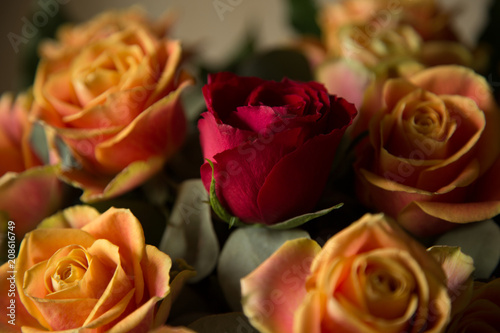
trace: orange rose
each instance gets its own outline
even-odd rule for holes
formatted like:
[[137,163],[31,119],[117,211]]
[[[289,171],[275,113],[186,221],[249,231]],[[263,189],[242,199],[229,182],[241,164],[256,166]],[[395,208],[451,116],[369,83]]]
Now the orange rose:
[[287,242],[253,272],[241,280],[244,312],[256,328],[262,332],[290,333],[295,332],[442,332],[448,322],[451,308],[446,286],[446,277],[438,262],[418,243],[401,230],[395,223],[381,214],[373,215],[368,214],[328,240],[322,249],[312,240],[303,238]]
[[[168,314],[170,295],[174,292],[169,284],[170,258],[155,247],[145,244],[143,231],[140,223],[129,210],[112,208],[101,215],[93,208],[86,206],[74,206],[42,222],[41,227],[27,234],[21,244],[14,268],[7,263],[0,268],[1,281],[10,281],[10,287],[3,283],[1,303],[3,309],[15,302],[15,317],[2,316],[0,324],[1,330],[31,332],[74,330],[80,332],[145,332],[154,327],[163,324]],[[157,308],[158,302],[166,302]]]
[[39,51],[42,58],[53,58],[62,56],[62,54],[69,51],[73,48],[79,49],[90,43],[106,38],[115,33],[126,30],[132,26],[137,25],[147,29],[159,38],[164,37],[173,22],[174,17],[172,13],[166,13],[160,20],[153,22],[148,19],[147,14],[141,7],[136,6],[123,10],[113,10],[102,13],[97,16],[92,20],[78,25],[70,24],[66,24],[60,27],[57,32],[57,40],[46,40],[42,41]]
[[32,104],[32,97],[30,92],[18,96],[15,101],[11,94],[5,93],[0,97],[0,156],[1,160],[0,167],[0,211],[5,212],[7,216],[0,214],[0,222],[4,224],[3,218],[15,221],[15,233],[19,240],[24,234],[35,227],[44,217],[53,213],[59,206],[61,202],[62,187],[56,176],[55,168],[50,166],[43,166],[41,161],[34,151],[30,143],[32,131],[32,125],[28,119],[28,114]]
[[365,119],[372,117],[368,139],[358,147],[358,159],[355,166],[358,180],[358,196],[362,202],[397,219],[399,223],[415,234],[426,235],[439,233],[460,223],[466,223],[488,219],[500,213],[500,184],[497,175],[500,164],[500,117],[499,110],[484,79],[470,70],[459,66],[440,66],[424,70],[405,79],[394,79],[386,81],[383,97],[383,108],[371,116],[364,113]]
[[491,332],[492,333],[498,332],[498,328],[500,327],[500,277],[488,283],[475,282],[473,295],[471,300],[465,309],[460,313],[454,317],[448,328],[447,333],[474,333],[478,332],[485,333]]
[[159,170],[167,159],[174,154],[184,140],[186,129],[185,118],[179,98],[181,91],[192,81],[188,75],[179,71],[181,56],[180,42],[156,37],[149,28],[135,22],[127,27],[96,40],[91,40],[81,48],[68,48],[58,57],[41,59],[36,75],[34,88],[35,104],[35,114],[45,123],[49,134],[55,133],[62,139],[72,153],[76,163],[61,166],[61,176],[70,183],[85,190],[81,200],[90,201],[117,196],[140,184]]
[[340,31],[347,27],[355,27],[356,36],[370,39],[384,30],[390,30],[405,25],[411,26],[422,40],[457,40],[456,35],[452,32],[450,17],[439,5],[435,0],[402,0],[398,1],[390,0],[345,0],[340,2],[328,5],[321,11],[319,19],[325,45],[330,54],[336,54],[339,45]]

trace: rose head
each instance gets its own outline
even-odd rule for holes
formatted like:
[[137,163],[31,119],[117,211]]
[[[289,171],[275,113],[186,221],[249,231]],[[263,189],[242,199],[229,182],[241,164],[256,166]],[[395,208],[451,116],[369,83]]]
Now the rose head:
[[383,107],[374,114],[370,123],[369,139],[359,146],[356,168],[358,177],[358,195],[362,202],[397,219],[403,226],[415,234],[426,235],[440,233],[460,223],[480,221],[493,217],[500,212],[500,186],[498,172],[500,165],[500,113],[485,80],[471,70],[457,66],[437,66],[417,73],[405,79],[388,80],[384,88]]
[[[281,82],[267,81],[253,77],[241,77],[228,73],[209,75],[209,81],[203,91],[208,110],[198,124],[204,157],[213,162],[217,196],[222,205],[232,214],[246,223],[258,223],[273,224],[311,211],[319,199],[328,176],[337,146],[345,130],[357,113],[354,106],[342,99],[329,95],[323,86],[314,82],[302,83],[285,79]],[[207,161],[201,168],[201,177],[208,191],[213,173]]]
[[[111,208],[103,214],[88,206],[75,206],[67,209],[43,221],[41,227],[27,234],[22,243],[15,264],[16,326],[10,326],[3,315],[0,324],[2,331],[7,330],[37,332],[48,331],[109,332],[147,332],[156,325],[164,323],[168,312],[158,310],[157,305],[163,301],[170,302],[169,294],[173,292],[169,275],[171,264],[169,256],[150,245],[146,245],[141,224],[129,210]],[[10,269],[7,263],[0,268],[1,281],[6,281]],[[1,303],[3,309],[8,301],[7,292],[2,286],[3,297]]]
[[[80,47],[67,47],[58,56],[42,58],[37,70],[34,87],[35,113],[44,123],[49,133],[58,135],[69,149],[78,165],[65,166],[61,167],[61,176],[70,183],[85,190],[82,199],[88,202],[119,195],[139,185],[160,169],[167,159],[173,155],[183,142],[186,130],[184,113],[180,101],[180,93],[191,81],[190,77],[179,69],[182,56],[180,42],[158,37],[149,28],[134,21],[130,26],[109,34],[103,34],[100,39],[92,40]],[[54,143],[53,154],[60,154]]]
[[322,249],[315,241],[305,238],[288,241],[251,273],[241,280],[243,309],[252,324],[262,332],[277,333],[309,332],[443,332],[448,322],[451,309],[446,286],[446,277],[438,262],[417,242],[410,237],[393,221],[382,214],[366,215],[329,239]]
[[[57,210],[61,202],[62,186],[56,175],[55,168],[51,166],[44,166],[31,144],[32,124],[28,119],[32,104],[32,96],[30,92],[19,94],[16,99],[10,93],[4,93],[0,98],[0,157],[1,161],[0,166],[0,210],[7,213],[6,218],[16,222],[16,235],[20,240],[27,231],[32,229],[46,216]],[[2,214],[0,214],[0,225],[4,223]],[[26,209],[27,202],[30,208]]]

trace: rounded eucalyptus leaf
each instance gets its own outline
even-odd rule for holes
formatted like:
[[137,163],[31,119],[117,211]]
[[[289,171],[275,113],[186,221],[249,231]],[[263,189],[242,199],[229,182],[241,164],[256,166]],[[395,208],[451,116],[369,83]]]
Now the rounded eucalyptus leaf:
[[207,276],[212,272],[216,265],[219,253],[219,244],[212,225],[210,205],[208,203],[208,195],[200,178],[186,181],[180,185],[179,192],[160,244],[159,249],[167,254],[174,260],[179,258],[183,259],[196,270],[197,275],[189,280],[191,282],[196,282]]

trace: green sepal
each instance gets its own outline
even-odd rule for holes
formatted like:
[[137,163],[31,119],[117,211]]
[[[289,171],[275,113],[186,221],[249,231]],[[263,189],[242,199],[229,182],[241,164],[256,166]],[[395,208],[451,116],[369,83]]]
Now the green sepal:
[[294,217],[283,222],[278,223],[271,225],[267,225],[268,228],[276,230],[283,230],[295,228],[306,223],[311,220],[327,214],[328,213],[343,206],[343,202],[333,206],[313,213],[308,213]]
[[211,206],[213,210],[219,218],[228,223],[230,228],[234,226],[241,226],[245,225],[239,218],[232,215],[223,207],[217,197],[216,192],[216,185],[214,167],[213,162],[208,159],[205,159],[211,167],[212,171],[212,175],[209,194],[209,201]]

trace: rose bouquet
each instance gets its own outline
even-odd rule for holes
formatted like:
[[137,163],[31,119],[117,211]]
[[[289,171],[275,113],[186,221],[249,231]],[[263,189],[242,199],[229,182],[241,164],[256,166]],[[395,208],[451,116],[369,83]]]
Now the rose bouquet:
[[[0,280],[1,332],[385,332],[494,332],[500,328],[500,229],[497,216],[500,212],[500,110],[491,79],[499,55],[487,28],[478,47],[465,43],[452,21],[457,13],[432,0],[407,1],[343,0],[317,7],[308,1],[289,1],[290,22],[298,34],[286,45],[267,50],[254,49],[251,44],[228,66],[215,68],[199,60],[204,48],[172,37],[177,22],[171,12],[154,21],[141,8],[107,11],[84,23],[60,25],[55,35],[37,44],[39,61],[28,88],[17,95],[4,93],[0,101],[0,202],[1,252]],[[214,14],[222,20],[241,3],[213,1]],[[60,8],[43,2],[42,9]]]

